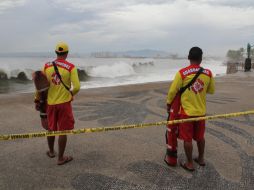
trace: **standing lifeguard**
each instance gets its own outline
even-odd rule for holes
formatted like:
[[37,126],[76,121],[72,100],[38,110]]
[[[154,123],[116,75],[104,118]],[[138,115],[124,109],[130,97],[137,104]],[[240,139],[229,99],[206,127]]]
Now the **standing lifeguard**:
[[[59,42],[56,47],[55,52],[57,54],[57,58],[53,62],[49,62],[44,65],[43,71],[47,78],[50,84],[48,91],[47,104],[48,130],[51,131],[55,131],[72,130],[74,127],[74,119],[71,102],[73,100],[73,96],[77,94],[80,89],[80,84],[78,76],[77,69],[74,64],[71,63],[66,60],[68,55],[69,49],[67,44],[63,42]],[[60,165],[64,164],[72,160],[74,158],[70,156],[64,156],[65,149],[67,141],[67,135],[60,135],[58,139],[58,160],[57,164]],[[55,136],[50,136],[46,138],[48,142],[49,151],[47,151],[47,155],[51,158],[56,156],[54,149]]]
[[[185,90],[180,96],[180,102],[179,119],[184,119],[196,117],[205,116],[206,114],[206,94],[208,93],[213,94],[215,90],[215,85],[211,70],[201,68],[200,65],[202,61],[202,57],[203,53],[199,47],[194,47],[190,49],[188,57],[190,64],[188,67],[184,68],[177,72],[168,92],[167,101],[168,112],[170,113],[171,105],[175,97],[179,90],[189,84],[191,81],[193,82],[190,87],[185,89]],[[189,171],[194,171],[192,152],[193,151],[192,140],[193,139],[197,142],[198,152],[199,153],[198,157],[194,159],[200,166],[205,166],[204,156],[205,140],[204,136],[205,130],[205,122],[203,119],[202,121],[188,122],[179,124],[179,138],[184,141],[184,148],[187,159],[187,162],[180,164],[183,168]],[[170,156],[172,155],[172,151],[168,149],[165,160],[170,166]],[[202,73],[199,75],[195,75],[199,72]],[[195,76],[196,80],[192,80]]]

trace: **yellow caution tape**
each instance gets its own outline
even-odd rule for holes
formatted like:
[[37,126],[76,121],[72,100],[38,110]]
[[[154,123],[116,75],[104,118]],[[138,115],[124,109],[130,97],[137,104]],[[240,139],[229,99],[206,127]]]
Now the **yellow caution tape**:
[[168,121],[163,121],[151,123],[144,123],[127,125],[123,125],[107,127],[87,128],[72,130],[60,131],[56,131],[48,132],[50,131],[44,132],[30,133],[20,134],[16,134],[0,135],[0,140],[11,140],[29,138],[41,137],[54,136],[64,135],[73,134],[89,133],[98,132],[103,132],[119,130],[128,129],[139,128],[143,128],[151,126],[159,126],[171,124],[177,124],[187,122],[203,120],[208,120],[222,118],[235,117],[245,115],[254,114],[254,110],[249,110],[251,111],[240,112],[234,113],[224,114],[209,116],[199,117],[184,119]]

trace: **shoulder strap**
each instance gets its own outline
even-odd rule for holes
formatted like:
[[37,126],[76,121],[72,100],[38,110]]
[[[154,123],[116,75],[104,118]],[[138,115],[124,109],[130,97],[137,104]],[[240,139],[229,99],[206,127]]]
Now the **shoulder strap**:
[[52,63],[54,67],[54,69],[56,73],[56,74],[65,88],[69,91],[70,91],[70,89],[67,85],[66,86],[62,80],[61,76],[57,67],[56,63],[53,61]]
[[200,67],[199,71],[198,71],[191,81],[185,86],[180,89],[180,94],[184,93],[184,91],[188,88],[193,85],[193,84],[201,73],[202,73],[204,69],[201,67]]

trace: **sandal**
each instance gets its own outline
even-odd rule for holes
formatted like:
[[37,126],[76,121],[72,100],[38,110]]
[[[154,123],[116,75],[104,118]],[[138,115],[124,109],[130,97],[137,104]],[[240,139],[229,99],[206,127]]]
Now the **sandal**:
[[204,163],[200,163],[198,159],[199,158],[194,158],[193,160],[200,166],[204,167],[206,164]]
[[63,165],[73,160],[73,157],[69,156],[63,157],[63,160],[59,161],[58,161],[57,165]]
[[56,156],[55,153],[56,152],[52,153],[49,151],[47,151],[46,154],[49,158],[54,158]]
[[194,168],[190,168],[185,164],[187,163],[180,163],[180,166],[187,171],[192,172],[196,170]]

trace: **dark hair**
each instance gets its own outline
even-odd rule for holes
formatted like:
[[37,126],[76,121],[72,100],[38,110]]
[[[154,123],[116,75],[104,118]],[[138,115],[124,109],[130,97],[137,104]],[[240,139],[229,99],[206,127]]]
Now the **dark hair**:
[[196,61],[200,62],[202,61],[202,57],[203,53],[201,48],[197,47],[192,47],[189,52],[188,59],[192,61]]
[[62,56],[66,54],[68,54],[68,50],[67,52],[59,52],[55,51],[55,52],[58,56]]

